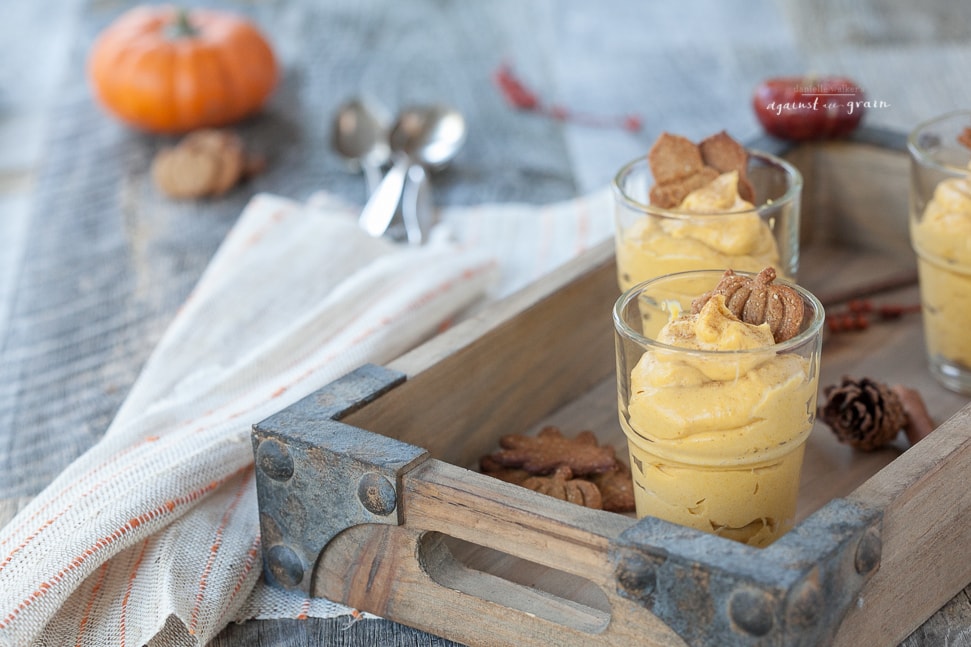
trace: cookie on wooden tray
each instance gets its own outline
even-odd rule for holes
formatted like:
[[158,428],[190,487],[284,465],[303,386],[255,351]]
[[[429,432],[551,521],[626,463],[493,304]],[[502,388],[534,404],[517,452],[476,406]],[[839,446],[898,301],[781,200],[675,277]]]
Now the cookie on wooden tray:
[[565,501],[593,509],[602,509],[602,495],[598,487],[590,481],[583,478],[574,478],[572,471],[566,466],[560,466],[552,474],[531,476],[521,483],[522,487]]
[[616,458],[612,447],[599,446],[595,435],[590,431],[583,431],[573,438],[565,437],[557,427],[549,426],[544,428],[535,436],[512,434],[504,436],[499,440],[501,449],[490,455],[495,462],[504,467],[520,468],[534,475],[549,474],[562,465],[569,467],[574,475],[580,476],[608,471],[613,468]]
[[491,455],[486,455],[481,457],[479,466],[482,473],[492,477],[509,483],[520,484],[532,475],[525,470],[518,468],[501,466]]
[[604,510],[621,513],[631,512],[635,511],[635,502],[632,476],[630,468],[622,459],[616,459],[615,469],[599,474],[592,475],[588,478],[599,489],[602,500],[602,506]]
[[614,448],[600,445],[592,431],[582,431],[572,438],[564,436],[559,427],[547,426],[535,436],[514,434],[503,436],[500,440],[501,450],[480,457],[479,466],[482,473],[551,496],[591,508],[620,513],[632,512],[635,508],[632,477],[629,466],[615,455]]

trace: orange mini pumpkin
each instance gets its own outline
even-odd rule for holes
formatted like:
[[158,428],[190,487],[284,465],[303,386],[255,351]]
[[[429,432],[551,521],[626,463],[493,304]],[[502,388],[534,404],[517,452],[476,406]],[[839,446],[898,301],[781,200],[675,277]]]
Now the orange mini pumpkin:
[[137,128],[156,133],[182,133],[199,128],[224,126],[236,122],[260,109],[277,84],[279,74],[276,58],[268,41],[250,21],[229,12],[201,9],[184,10],[169,6],[146,6],[134,7],[109,25],[94,42],[88,62],[89,78],[98,99],[110,112]]

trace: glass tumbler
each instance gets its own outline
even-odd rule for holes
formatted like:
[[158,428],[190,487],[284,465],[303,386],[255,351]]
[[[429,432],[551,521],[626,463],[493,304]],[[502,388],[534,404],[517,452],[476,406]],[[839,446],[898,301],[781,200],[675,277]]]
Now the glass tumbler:
[[799,221],[803,180],[799,170],[783,159],[766,153],[749,151],[747,175],[754,189],[755,204],[729,211],[710,210],[699,204],[690,210],[664,209],[651,205],[649,195],[654,181],[646,155],[633,160],[621,168],[612,181],[612,188],[615,216],[615,244],[619,284],[621,292],[642,281],[666,274],[690,270],[732,268],[736,270],[757,272],[767,266],[773,266],[781,277],[796,279],[799,261]]
[[930,371],[939,382],[951,390],[971,395],[971,296],[971,171],[971,111],[960,111],[944,115],[917,126],[908,138],[911,175],[909,221],[911,242],[917,257],[925,343]]
[[824,309],[818,300],[803,288],[779,280],[797,291],[805,309],[799,333],[785,341],[764,343],[760,337],[747,345],[737,342],[736,332],[719,327],[728,317],[704,317],[707,308],[690,320],[697,339],[710,340],[703,350],[658,341],[663,325],[681,313],[691,313],[691,298],[714,288],[723,271],[692,271],[659,277],[636,285],[622,294],[614,308],[619,419],[628,441],[638,517],[653,516],[752,545],[765,547],[794,525],[798,487],[805,445],[815,420]]

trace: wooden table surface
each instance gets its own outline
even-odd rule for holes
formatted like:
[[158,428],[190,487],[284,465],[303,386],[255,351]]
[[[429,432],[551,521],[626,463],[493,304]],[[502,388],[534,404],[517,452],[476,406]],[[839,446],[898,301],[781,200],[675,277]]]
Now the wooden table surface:
[[[0,24],[0,372],[0,521],[5,520],[102,434],[152,348],[247,200],[261,190],[302,200],[321,188],[360,202],[364,180],[348,171],[329,147],[329,122],[339,102],[365,93],[394,110],[410,103],[443,100],[462,108],[470,125],[469,139],[451,169],[435,179],[439,203],[472,204],[486,200],[547,202],[603,188],[619,165],[644,152],[662,130],[698,138],[724,128],[743,141],[760,135],[748,100],[755,83],[765,76],[805,72],[850,74],[884,107],[869,112],[866,123],[905,132],[925,118],[971,105],[971,29],[959,0],[865,2],[764,0],[729,3],[707,0],[667,3],[497,0],[487,3],[426,0],[398,3],[382,0],[213,0],[209,5],[236,9],[257,19],[276,46],[284,69],[283,82],[262,115],[238,126],[246,142],[269,158],[268,171],[219,200],[173,204],[155,192],[147,173],[153,153],[171,140],[132,132],[108,118],[94,104],[84,78],[84,57],[96,32],[133,2],[120,0],[55,0],[10,3]],[[255,621],[227,628],[212,645],[445,645],[447,641],[381,620],[347,625],[347,620]],[[512,110],[498,91],[492,76],[506,63],[545,100],[608,123],[587,126]],[[971,645],[971,590],[969,586],[906,640],[905,645]],[[632,133],[610,120],[638,114],[645,127]]]

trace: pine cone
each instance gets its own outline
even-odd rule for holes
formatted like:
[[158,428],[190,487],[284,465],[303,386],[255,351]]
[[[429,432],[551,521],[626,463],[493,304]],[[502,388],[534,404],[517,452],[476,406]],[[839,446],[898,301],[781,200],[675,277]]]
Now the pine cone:
[[864,377],[858,380],[843,376],[841,385],[830,385],[824,389],[825,404],[818,409],[818,418],[833,429],[839,441],[861,450],[872,451],[892,441],[907,423],[908,417],[900,398],[889,386]]

